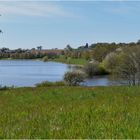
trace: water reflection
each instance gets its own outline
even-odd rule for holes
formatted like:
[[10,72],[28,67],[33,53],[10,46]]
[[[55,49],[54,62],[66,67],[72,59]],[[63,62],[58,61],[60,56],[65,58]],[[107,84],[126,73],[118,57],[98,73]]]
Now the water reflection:
[[108,75],[104,76],[94,76],[94,77],[90,79],[86,79],[84,83],[82,83],[82,85],[89,86],[112,86],[117,85],[118,86],[122,84],[117,80],[116,80],[112,77]]

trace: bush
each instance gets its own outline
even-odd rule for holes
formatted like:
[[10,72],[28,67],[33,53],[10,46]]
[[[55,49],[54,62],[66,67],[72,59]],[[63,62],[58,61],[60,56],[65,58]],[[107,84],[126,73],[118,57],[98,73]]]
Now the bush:
[[102,63],[100,63],[99,67],[99,71],[98,75],[108,75],[110,73],[105,69],[106,68],[102,66]]
[[48,56],[44,56],[46,57],[43,57],[43,61],[45,62],[48,61]]
[[136,85],[140,85],[140,46],[138,45],[139,46],[130,47],[132,46],[125,48],[124,49],[121,54],[120,52],[119,58],[119,62],[116,68],[116,74],[118,78],[119,78],[121,82],[123,81],[127,83],[128,85],[132,86]]
[[0,90],[4,90],[13,89],[14,87],[15,86],[7,87],[9,86],[4,86],[0,85]]
[[120,60],[119,59],[119,54],[115,53],[112,53],[108,54],[105,58],[102,63],[103,66],[104,64],[104,68],[110,73],[114,73],[118,64]]
[[59,81],[55,82],[44,81],[44,82],[36,84],[36,87],[45,87],[58,86],[65,86],[65,83],[63,81]]
[[93,61],[89,63],[84,66],[84,71],[89,78],[91,78],[95,75],[104,75],[109,73],[104,69],[104,66],[103,68],[101,64],[100,66],[100,63],[96,61]]
[[87,76],[90,77],[91,77],[98,74],[99,72],[99,63],[96,61],[92,61],[94,62],[91,62],[87,64],[84,66],[84,70]]
[[65,81],[67,85],[72,86],[76,86],[80,84],[80,83],[84,81],[85,75],[83,72],[79,71],[75,71],[71,72],[66,72],[64,76],[64,81]]

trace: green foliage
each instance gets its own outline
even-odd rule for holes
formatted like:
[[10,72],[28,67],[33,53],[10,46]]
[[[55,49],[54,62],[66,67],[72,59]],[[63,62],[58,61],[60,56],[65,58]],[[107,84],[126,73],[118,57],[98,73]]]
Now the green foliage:
[[97,43],[93,49],[92,54],[93,59],[94,59],[99,62],[102,62],[107,55],[108,54],[115,51],[118,47],[118,46],[114,44],[102,43],[98,43],[98,45]]
[[129,85],[140,85],[140,47],[139,45],[137,46],[124,48],[123,52],[119,55],[121,56],[120,59],[119,63],[116,69],[116,72],[119,78],[126,81]]
[[111,54],[108,54],[104,60],[103,59],[102,65],[105,69],[111,73],[115,73],[116,71],[116,67],[119,65],[121,57],[121,54],[113,53],[109,53]]
[[68,51],[73,51],[73,48],[68,44],[65,49]]
[[102,64],[101,62],[99,65],[99,74],[97,75],[106,75],[110,74],[107,70]]
[[48,61],[48,56],[44,56],[46,57],[43,57],[43,61],[45,62]]
[[84,81],[85,77],[84,73],[83,73],[80,71],[73,71],[71,72],[66,72],[64,76],[64,81],[65,81],[67,85],[72,86],[76,86],[80,84],[80,83]]
[[1,86],[0,84],[0,90],[4,90],[13,89],[15,87],[13,86]]
[[42,87],[38,88],[22,88],[6,90],[0,92],[0,138],[3,139],[68,139],[140,139],[140,124],[139,126],[140,118],[140,87],[96,87],[92,88],[84,87]]
[[79,59],[73,58],[62,56],[59,57],[54,59],[53,60],[53,61],[65,63],[69,64],[82,65],[86,64],[88,61],[86,59],[78,58]]
[[95,61],[90,63],[89,63],[84,66],[84,70],[88,77],[93,77],[93,76],[98,74],[99,72],[99,63]]
[[91,78],[95,75],[103,75],[108,74],[104,68],[104,67],[101,66],[99,62],[95,61],[91,61],[93,62],[87,63],[84,67],[84,71],[89,78]]
[[55,82],[44,81],[44,82],[36,84],[37,87],[45,87],[58,86],[65,86],[65,83],[63,81],[59,81]]
[[130,46],[123,48],[121,52],[116,52],[108,54],[102,63],[103,66],[104,64],[105,69],[106,69],[111,73],[115,75],[119,80],[125,82],[126,84],[133,85],[140,85],[140,53],[140,47],[139,45],[137,46]]

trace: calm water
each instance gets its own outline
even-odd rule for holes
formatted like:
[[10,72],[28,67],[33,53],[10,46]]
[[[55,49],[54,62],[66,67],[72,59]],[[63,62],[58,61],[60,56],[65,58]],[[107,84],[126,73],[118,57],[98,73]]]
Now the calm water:
[[50,62],[34,61],[30,60],[1,60],[0,63],[0,84],[2,85],[13,86],[11,85],[18,86],[33,86],[37,83],[39,83],[46,80],[54,82],[54,81],[58,81],[63,80],[63,76],[66,71],[68,70],[68,66],[64,64],[60,63]]
[[[64,73],[70,69],[70,67],[66,64],[59,63],[55,62],[46,62],[30,60],[0,60],[0,85],[5,86],[13,86],[13,85],[18,87],[29,86],[35,86],[36,83],[39,83],[43,81],[49,81],[53,82],[55,81],[59,81],[63,80]],[[116,84],[107,77],[95,77],[92,79],[88,79],[82,84],[89,86],[105,86],[112,85]]]

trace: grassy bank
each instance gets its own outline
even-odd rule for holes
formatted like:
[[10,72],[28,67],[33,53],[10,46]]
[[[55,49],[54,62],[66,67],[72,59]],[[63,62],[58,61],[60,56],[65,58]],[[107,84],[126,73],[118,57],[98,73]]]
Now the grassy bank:
[[51,60],[53,61],[60,62],[68,64],[81,65],[85,65],[88,61],[86,59],[78,58],[80,59],[69,58],[65,59],[64,57],[61,57],[57,58]]
[[0,138],[140,138],[140,87],[97,87],[93,88],[83,87],[40,87],[36,88],[24,88],[5,90],[0,91]]

